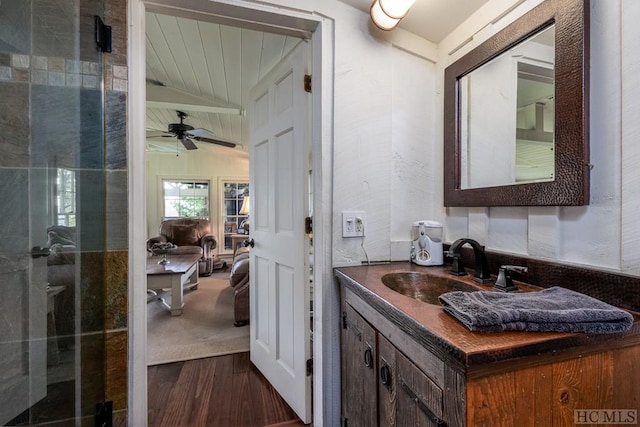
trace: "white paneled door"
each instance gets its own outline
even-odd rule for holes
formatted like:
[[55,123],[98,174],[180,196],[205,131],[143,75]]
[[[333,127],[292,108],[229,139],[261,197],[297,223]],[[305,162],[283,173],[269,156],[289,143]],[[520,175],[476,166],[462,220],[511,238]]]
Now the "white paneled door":
[[250,258],[250,348],[251,360],[305,423],[311,422],[311,376],[306,373],[307,360],[311,358],[310,327],[310,287],[308,262],[309,244],[305,228],[305,218],[308,214],[309,187],[308,178],[310,145],[308,127],[310,107],[310,94],[304,91],[304,78],[308,65],[308,42],[302,41],[251,90],[249,111],[250,129],[250,152],[251,236],[254,243]]

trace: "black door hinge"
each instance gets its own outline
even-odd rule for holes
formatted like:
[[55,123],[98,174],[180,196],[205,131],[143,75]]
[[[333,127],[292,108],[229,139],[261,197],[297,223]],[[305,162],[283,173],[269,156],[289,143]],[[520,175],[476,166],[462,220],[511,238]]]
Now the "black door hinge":
[[304,90],[309,93],[313,92],[312,91],[312,76],[307,74],[305,74],[304,79]]
[[306,217],[305,220],[305,232],[306,234],[310,234],[313,232],[313,228],[312,225],[313,221],[312,217]]
[[105,401],[103,402],[99,402],[96,404],[95,425],[97,427],[113,427],[113,401]]
[[311,376],[313,373],[313,359],[311,358],[306,360],[306,374],[307,376]]
[[95,19],[95,40],[97,45],[97,49],[102,52],[111,53],[112,49],[112,35],[111,26],[105,25],[101,18],[96,15],[94,19]]

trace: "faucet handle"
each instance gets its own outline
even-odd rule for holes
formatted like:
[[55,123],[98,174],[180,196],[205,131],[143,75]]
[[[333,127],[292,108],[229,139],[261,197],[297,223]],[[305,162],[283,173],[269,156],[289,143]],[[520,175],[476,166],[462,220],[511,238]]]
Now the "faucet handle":
[[494,288],[500,291],[507,292],[511,292],[519,290],[513,283],[510,273],[511,272],[525,273],[529,271],[527,267],[511,265],[501,265],[499,269],[498,276],[496,281],[494,285]]
[[527,273],[528,271],[528,267],[524,266],[508,265],[503,265],[499,268],[503,268],[509,271],[520,273]]
[[463,276],[467,274],[466,270],[464,268],[461,255],[457,254],[452,254],[450,251],[449,254],[452,258],[452,264],[451,268],[449,272],[454,275],[457,276]]

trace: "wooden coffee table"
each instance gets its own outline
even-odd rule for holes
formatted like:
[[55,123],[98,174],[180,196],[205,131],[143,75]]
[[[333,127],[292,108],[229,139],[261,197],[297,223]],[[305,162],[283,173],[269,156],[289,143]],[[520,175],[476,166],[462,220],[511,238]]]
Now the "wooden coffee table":
[[185,289],[197,289],[198,281],[198,262],[201,256],[198,254],[187,254],[183,255],[167,255],[168,264],[164,265],[157,263],[161,260],[161,256],[147,256],[147,289],[154,291],[165,290],[169,290],[171,294],[171,304],[167,304],[165,300],[161,297],[157,297],[166,307],[170,309],[172,316],[178,316],[182,314],[184,304],[183,301],[183,294]]

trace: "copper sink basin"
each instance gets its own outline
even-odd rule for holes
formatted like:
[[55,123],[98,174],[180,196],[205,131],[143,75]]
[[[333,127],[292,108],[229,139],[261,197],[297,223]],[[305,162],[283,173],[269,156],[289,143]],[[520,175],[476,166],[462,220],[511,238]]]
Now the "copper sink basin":
[[414,272],[397,272],[384,275],[381,279],[384,285],[392,290],[401,294],[420,301],[431,304],[439,305],[438,296],[445,293],[455,291],[477,291],[479,289],[471,285],[449,278],[429,275],[424,273]]

